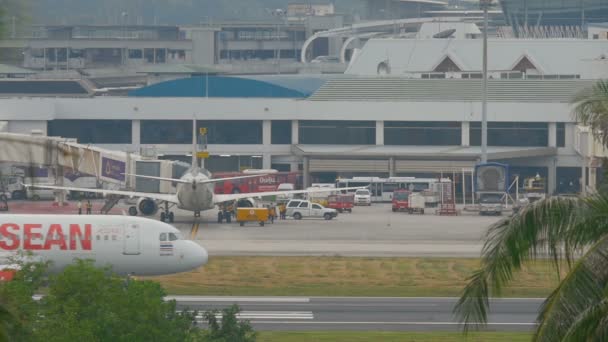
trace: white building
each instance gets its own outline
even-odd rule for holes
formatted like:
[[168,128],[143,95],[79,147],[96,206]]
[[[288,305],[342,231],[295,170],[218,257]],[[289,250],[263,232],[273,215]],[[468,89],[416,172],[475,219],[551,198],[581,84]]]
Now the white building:
[[[303,170],[305,185],[317,181],[331,181],[337,177],[446,174],[459,175],[464,170],[471,170],[480,158],[481,82],[478,78],[481,58],[474,57],[481,51],[480,41],[371,39],[359,57],[351,63],[347,75],[328,79],[295,76],[243,78],[233,77],[188,78],[160,83],[136,91],[128,97],[56,98],[11,98],[2,100],[0,115],[7,131],[25,133],[37,129],[52,135],[77,138],[81,142],[119,150],[153,149],[170,159],[179,159],[190,153],[193,116],[198,126],[208,128],[210,158],[205,165],[212,171],[236,171],[242,168],[273,168],[281,170]],[[490,69],[496,77],[489,81],[488,104],[488,160],[509,163],[513,174],[523,177],[538,175],[547,177],[549,193],[579,192],[584,172],[592,187],[598,165],[590,157],[572,116],[569,101],[575,93],[594,84],[593,75],[605,74],[606,64],[597,63],[597,74],[588,73],[587,63],[606,51],[606,47],[593,40],[575,41],[549,41],[507,40],[503,42],[490,41]],[[378,76],[382,62],[387,76]],[[462,184],[462,177],[454,177],[457,184]]]

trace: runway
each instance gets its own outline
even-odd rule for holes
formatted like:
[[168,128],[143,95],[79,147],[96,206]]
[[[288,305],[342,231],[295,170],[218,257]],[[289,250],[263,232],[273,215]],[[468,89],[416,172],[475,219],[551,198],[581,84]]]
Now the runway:
[[[338,330],[419,331],[457,331],[462,328],[451,313],[457,298],[393,298],[381,297],[377,298],[363,297],[203,297],[196,296],[173,296],[168,299],[176,299],[179,310],[193,310],[202,311],[225,308],[235,303],[241,307],[240,319],[249,320],[257,330],[284,330],[293,331]],[[536,316],[543,299],[492,299],[488,325],[483,329],[489,331],[532,331],[535,327]],[[198,321],[203,323],[202,313],[198,315]]]
[[192,218],[186,213],[180,213],[174,224],[181,231],[183,236],[190,238],[200,243],[213,255],[325,256],[424,257],[478,257],[483,244],[482,237],[489,226],[501,218],[474,215],[448,216],[438,216],[429,211],[424,215],[409,215],[405,213],[393,213],[389,204],[375,204],[370,207],[356,207],[352,214],[340,214],[336,219],[328,221],[321,219],[305,219],[298,221],[289,218],[261,227],[252,224],[241,228],[237,223],[221,224],[215,222],[215,212],[208,211],[193,225]]

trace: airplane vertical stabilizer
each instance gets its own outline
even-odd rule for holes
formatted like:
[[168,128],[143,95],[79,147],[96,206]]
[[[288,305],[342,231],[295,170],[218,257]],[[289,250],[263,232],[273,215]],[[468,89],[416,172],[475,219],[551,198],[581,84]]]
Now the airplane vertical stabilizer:
[[198,173],[199,169],[199,165],[197,155],[197,124],[196,119],[193,119],[193,124],[192,151],[192,173],[196,175]]

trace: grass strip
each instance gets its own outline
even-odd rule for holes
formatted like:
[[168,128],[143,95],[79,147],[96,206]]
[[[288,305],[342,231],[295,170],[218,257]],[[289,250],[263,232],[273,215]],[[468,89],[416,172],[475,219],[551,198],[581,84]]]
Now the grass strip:
[[[455,258],[374,258],[352,257],[213,257],[207,265],[191,272],[148,278],[160,282],[170,294],[199,295],[328,296],[365,296],[426,297],[459,296],[467,279],[479,265],[479,259]],[[546,297],[557,285],[557,278],[555,272],[547,261],[538,261],[515,275],[515,281],[502,293],[506,297]]]

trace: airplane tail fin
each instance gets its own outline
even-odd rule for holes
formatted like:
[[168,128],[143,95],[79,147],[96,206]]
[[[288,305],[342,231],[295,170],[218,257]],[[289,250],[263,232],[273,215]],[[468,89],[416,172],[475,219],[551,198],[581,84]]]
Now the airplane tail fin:
[[197,126],[196,119],[193,119],[193,123],[192,142],[192,161],[191,163],[193,174],[197,174],[199,169],[199,164],[197,156]]

